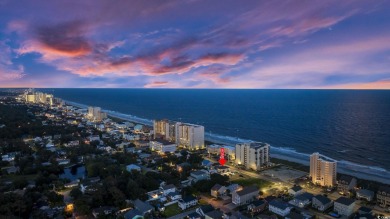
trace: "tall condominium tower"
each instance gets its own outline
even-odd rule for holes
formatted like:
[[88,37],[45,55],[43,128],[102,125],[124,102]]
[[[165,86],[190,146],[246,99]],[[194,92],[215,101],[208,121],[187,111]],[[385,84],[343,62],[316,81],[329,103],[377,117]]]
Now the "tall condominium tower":
[[268,164],[269,162],[269,144],[260,142],[246,142],[248,143],[243,143],[237,144],[235,148],[236,152],[235,158],[236,157],[235,163],[239,165],[243,165],[248,169],[258,170],[263,166]]
[[153,126],[154,130],[154,138],[162,138],[168,141],[172,142],[176,142],[176,122],[170,121],[165,119],[163,120],[154,120]]
[[101,113],[101,108],[99,107],[88,107],[88,116],[87,114],[88,118],[89,118],[95,121],[100,121],[107,118],[107,114],[102,112]]
[[204,127],[199,125],[185,123],[177,122],[176,125],[176,142],[179,146],[193,150],[202,149],[204,148]]
[[199,125],[185,123],[169,121],[170,120],[155,120],[153,125],[154,129],[154,138],[162,138],[170,142],[174,142],[180,147],[186,148],[191,150],[195,150],[204,148],[204,127]]
[[313,184],[318,184],[322,186],[328,186],[330,187],[335,186],[336,182],[337,170],[337,165],[336,161],[326,160],[325,158],[321,157],[319,153],[313,153],[310,157],[310,178],[311,176]]

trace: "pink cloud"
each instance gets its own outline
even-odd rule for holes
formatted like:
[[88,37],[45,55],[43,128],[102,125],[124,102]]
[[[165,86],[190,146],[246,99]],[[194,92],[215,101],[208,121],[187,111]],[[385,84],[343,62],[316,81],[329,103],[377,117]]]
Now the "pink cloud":
[[156,81],[149,83],[143,86],[146,88],[153,88],[160,87],[164,87],[170,84],[169,83],[168,81]]
[[390,89],[390,79],[383,79],[385,80],[373,81],[375,82],[359,83],[348,83],[336,85],[331,85],[320,87],[318,88],[325,89]]

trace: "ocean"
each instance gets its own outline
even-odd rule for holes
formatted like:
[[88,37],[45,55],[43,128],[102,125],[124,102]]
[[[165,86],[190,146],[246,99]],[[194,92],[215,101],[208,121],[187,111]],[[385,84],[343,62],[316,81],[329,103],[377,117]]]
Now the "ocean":
[[94,106],[99,106],[104,109],[136,116],[147,121],[165,118],[185,122],[203,125],[209,137],[213,136],[232,141],[244,141],[244,139],[266,142],[272,146],[271,153],[274,157],[287,158],[293,161],[308,162],[309,153],[318,152],[338,161],[339,168],[345,172],[356,172],[359,177],[366,178],[378,177],[386,182],[390,182],[390,91],[380,90],[247,90],[225,89],[38,89],[69,101]]

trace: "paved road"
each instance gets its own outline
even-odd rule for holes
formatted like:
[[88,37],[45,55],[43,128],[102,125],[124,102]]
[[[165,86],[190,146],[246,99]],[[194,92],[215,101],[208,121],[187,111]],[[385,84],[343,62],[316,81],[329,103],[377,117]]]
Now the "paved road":
[[195,212],[196,209],[191,209],[193,210],[187,211],[182,213],[168,218],[169,219],[182,219],[188,215],[189,214]]

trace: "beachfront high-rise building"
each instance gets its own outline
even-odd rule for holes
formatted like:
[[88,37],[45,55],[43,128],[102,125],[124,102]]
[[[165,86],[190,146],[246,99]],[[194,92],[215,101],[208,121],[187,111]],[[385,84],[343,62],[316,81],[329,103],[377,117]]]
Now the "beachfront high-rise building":
[[176,141],[177,145],[178,145],[185,148],[193,150],[202,149],[204,148],[204,127],[200,125],[199,125],[177,122],[176,125],[176,131],[175,129],[176,137]]
[[323,157],[321,157],[319,153],[313,153],[310,157],[310,176],[314,184],[318,184],[322,186],[326,186],[331,187],[335,186],[336,182],[337,170],[337,165],[336,161],[334,161],[328,160]]
[[30,90],[30,91],[27,92],[23,94],[23,98],[26,102],[30,103],[34,103],[43,104],[53,105],[53,98],[54,98],[52,94],[48,94],[40,92],[35,92]]
[[170,121],[165,119],[163,120],[154,120],[153,126],[154,130],[154,138],[162,138],[168,141],[172,142],[176,142],[176,122]]
[[267,165],[269,162],[269,144],[260,142],[248,142],[246,143],[241,143],[236,145],[235,150],[236,150],[235,163],[238,165],[244,165],[247,169],[260,170],[261,167]]
[[88,115],[87,113],[88,118],[94,121],[101,121],[106,118],[107,118],[107,114],[103,112],[101,112],[101,108],[99,107],[88,107]]
[[177,122],[166,120],[155,120],[153,125],[154,129],[154,139],[161,138],[171,142],[176,142],[177,146],[193,150],[201,149],[204,148],[204,127],[199,125],[185,123]]

